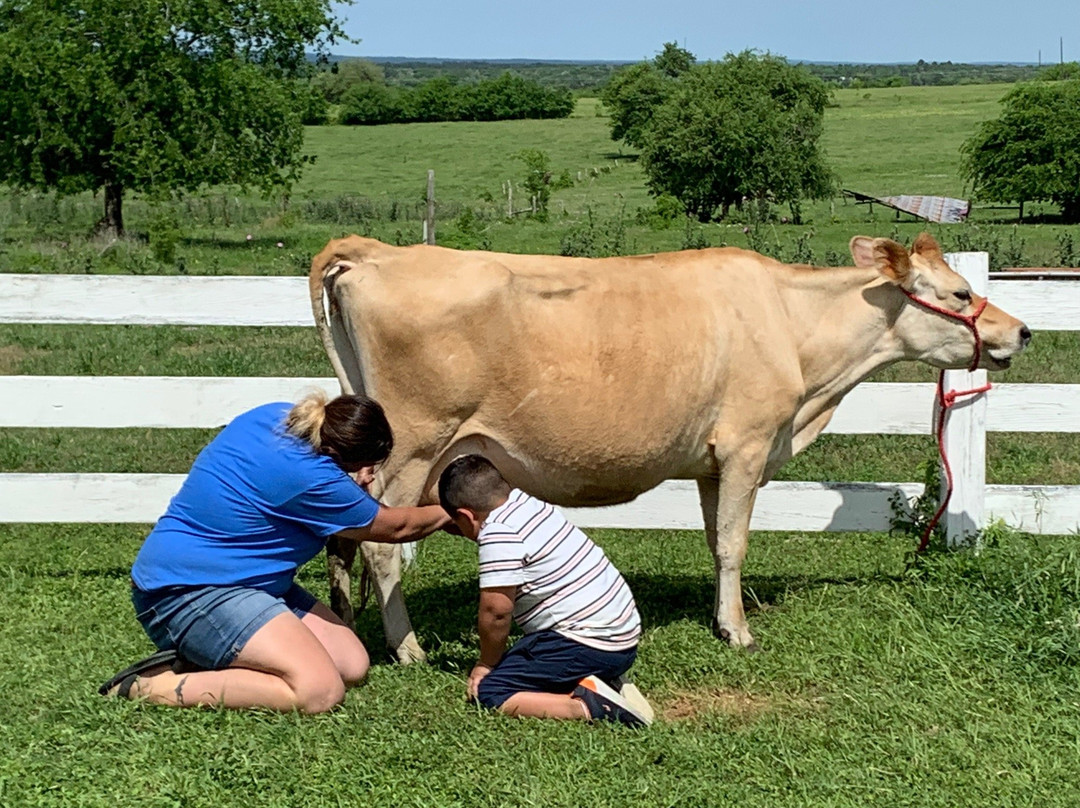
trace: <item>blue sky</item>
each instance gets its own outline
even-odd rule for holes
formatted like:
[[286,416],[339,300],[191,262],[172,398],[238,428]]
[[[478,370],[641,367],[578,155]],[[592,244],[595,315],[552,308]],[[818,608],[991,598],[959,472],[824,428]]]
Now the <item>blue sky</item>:
[[619,3],[584,0],[359,0],[355,5],[337,7],[348,33],[362,42],[335,46],[334,52],[349,55],[460,58],[497,58],[639,60],[653,56],[665,41],[676,41],[703,59],[722,58],[725,53],[750,48],[765,50],[796,60],[863,62],[934,61],[1037,61],[1041,49],[1043,63],[1059,61],[1059,37],[1064,37],[1064,60],[1080,60],[1080,0],[768,0],[625,0]]

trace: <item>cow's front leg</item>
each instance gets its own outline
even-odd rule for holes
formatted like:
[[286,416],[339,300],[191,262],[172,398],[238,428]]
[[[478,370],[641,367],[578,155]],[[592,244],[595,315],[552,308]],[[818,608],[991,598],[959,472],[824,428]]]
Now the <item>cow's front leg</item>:
[[744,612],[741,587],[741,567],[746,553],[750,520],[764,461],[758,462],[750,455],[744,455],[736,459],[726,458],[720,467],[720,476],[698,479],[698,485],[706,531],[706,538],[714,559],[716,583],[713,617],[713,633],[733,646],[755,651],[758,647],[750,631]]

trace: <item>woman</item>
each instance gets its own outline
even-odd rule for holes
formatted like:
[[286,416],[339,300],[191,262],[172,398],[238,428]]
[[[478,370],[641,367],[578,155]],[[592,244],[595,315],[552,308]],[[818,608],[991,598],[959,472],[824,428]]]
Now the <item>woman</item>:
[[394,438],[380,404],[363,396],[341,396],[329,402],[320,391],[294,406],[284,403],[266,404],[237,417],[199,454],[186,481],[144,543],[132,567],[132,597],[138,619],[160,652],[117,674],[99,689],[103,693],[175,706],[206,705],[320,713],[342,702],[346,688],[361,682],[369,667],[368,653],[355,634],[332,611],[293,581],[297,568],[318,554],[332,534],[351,540],[399,543],[417,540],[452,523],[440,506],[393,508],[382,506],[365,491],[377,466],[389,456]]

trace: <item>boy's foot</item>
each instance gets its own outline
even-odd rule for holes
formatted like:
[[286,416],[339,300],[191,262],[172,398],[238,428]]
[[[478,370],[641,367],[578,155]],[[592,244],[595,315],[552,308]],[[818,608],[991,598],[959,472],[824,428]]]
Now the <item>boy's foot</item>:
[[652,719],[634,709],[623,696],[596,676],[590,676],[581,680],[570,695],[580,700],[585,704],[593,720],[608,720],[618,722],[630,727],[641,727],[650,724]]
[[633,710],[645,718],[646,723],[650,724],[653,722],[655,715],[653,708],[638,688],[633,683],[626,680],[621,676],[615,683],[618,687],[619,694],[628,704]]

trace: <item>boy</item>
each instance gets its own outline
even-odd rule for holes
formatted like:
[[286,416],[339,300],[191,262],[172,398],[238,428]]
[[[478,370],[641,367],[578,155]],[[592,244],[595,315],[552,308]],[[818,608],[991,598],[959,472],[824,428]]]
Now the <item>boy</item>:
[[[483,705],[511,715],[585,720],[606,719],[637,727],[652,722],[652,710],[636,688],[620,679],[635,661],[641,622],[629,587],[601,549],[550,505],[511,487],[487,459],[477,454],[455,458],[438,480],[440,501],[463,535],[479,544],[480,605],[479,610],[480,660],[469,675],[468,694]],[[525,636],[505,652],[512,617],[517,621]]]

